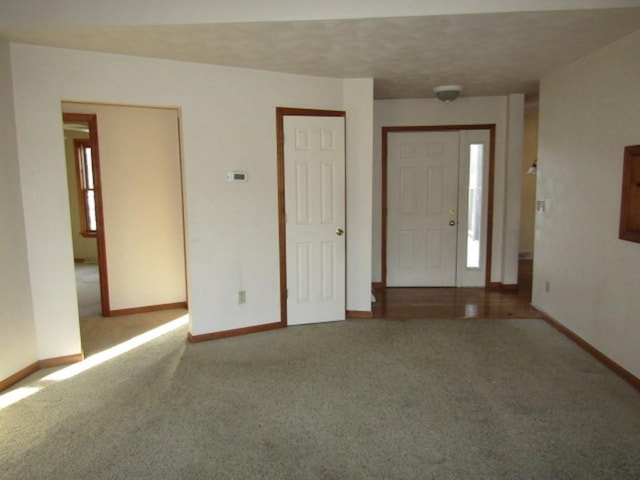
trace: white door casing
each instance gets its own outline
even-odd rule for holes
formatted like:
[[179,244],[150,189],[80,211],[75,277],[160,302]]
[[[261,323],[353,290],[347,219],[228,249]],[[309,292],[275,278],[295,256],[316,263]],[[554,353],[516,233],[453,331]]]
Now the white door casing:
[[283,117],[284,137],[284,146],[287,298],[287,324],[292,325],[341,320],[345,318],[346,285],[345,272],[345,117],[320,116],[292,116]]
[[387,285],[391,287],[398,286],[455,286],[457,239],[458,179],[459,137],[458,132],[395,132],[388,137],[388,170]]

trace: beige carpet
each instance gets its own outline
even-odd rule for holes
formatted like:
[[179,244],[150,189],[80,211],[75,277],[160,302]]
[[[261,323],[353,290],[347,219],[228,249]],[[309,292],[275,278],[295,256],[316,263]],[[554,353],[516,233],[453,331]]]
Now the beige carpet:
[[80,322],[82,349],[86,357],[119,344],[135,336],[143,333],[186,314],[186,309],[175,309],[139,314],[111,317],[102,317],[98,265],[89,263],[75,264],[76,286]]
[[76,289],[78,300],[79,315],[81,318],[91,316],[100,316],[102,311],[101,306],[100,292],[99,273],[98,264],[82,263],[75,265]]
[[407,321],[353,320],[332,324],[303,326],[193,345],[186,343],[184,327],[67,380],[34,383],[44,389],[0,412],[0,479],[501,479],[640,479],[640,394],[541,320],[411,320]]
[[112,317],[91,316],[80,319],[81,340],[83,353],[87,357],[111,347],[115,346],[147,331],[188,314],[186,309],[171,309],[161,311]]

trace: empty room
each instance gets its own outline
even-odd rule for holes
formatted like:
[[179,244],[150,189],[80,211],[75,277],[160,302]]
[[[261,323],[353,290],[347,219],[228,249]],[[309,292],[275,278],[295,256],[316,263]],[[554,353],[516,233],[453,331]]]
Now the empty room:
[[[0,239],[0,479],[97,478],[449,479],[482,478],[640,478],[640,88],[640,0],[486,1],[383,1],[270,2],[85,0],[62,2],[6,0],[0,3]],[[76,275],[81,262],[92,264],[100,289],[90,322],[86,321]]]

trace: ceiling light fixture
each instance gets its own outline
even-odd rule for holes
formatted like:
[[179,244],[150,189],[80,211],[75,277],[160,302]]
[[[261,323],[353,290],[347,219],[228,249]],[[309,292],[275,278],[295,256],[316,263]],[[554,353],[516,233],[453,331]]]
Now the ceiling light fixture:
[[438,86],[433,89],[434,93],[436,94],[437,98],[446,103],[449,103],[457,98],[463,89],[461,85],[444,85],[442,86]]

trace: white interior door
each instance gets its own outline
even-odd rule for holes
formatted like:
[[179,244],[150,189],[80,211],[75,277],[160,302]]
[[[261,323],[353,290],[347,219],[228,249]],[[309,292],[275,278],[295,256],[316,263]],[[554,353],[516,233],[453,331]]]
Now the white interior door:
[[388,136],[388,161],[387,286],[455,286],[456,274],[458,188],[459,132],[394,132]]
[[345,318],[345,132],[344,117],[283,116],[284,139],[287,297],[287,321],[291,325],[341,320]]

